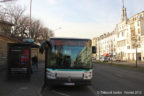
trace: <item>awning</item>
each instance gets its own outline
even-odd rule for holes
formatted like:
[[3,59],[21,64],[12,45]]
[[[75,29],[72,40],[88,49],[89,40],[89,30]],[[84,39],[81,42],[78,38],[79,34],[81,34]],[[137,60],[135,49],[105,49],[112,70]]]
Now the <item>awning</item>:
[[108,56],[109,54],[108,53],[104,53],[103,56]]

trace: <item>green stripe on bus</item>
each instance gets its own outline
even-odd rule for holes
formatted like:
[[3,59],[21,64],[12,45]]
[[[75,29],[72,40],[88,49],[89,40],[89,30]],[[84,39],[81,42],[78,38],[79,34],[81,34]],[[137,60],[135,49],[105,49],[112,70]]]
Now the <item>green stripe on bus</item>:
[[58,69],[46,68],[50,71],[89,71],[91,69],[86,69],[88,70],[84,69]]

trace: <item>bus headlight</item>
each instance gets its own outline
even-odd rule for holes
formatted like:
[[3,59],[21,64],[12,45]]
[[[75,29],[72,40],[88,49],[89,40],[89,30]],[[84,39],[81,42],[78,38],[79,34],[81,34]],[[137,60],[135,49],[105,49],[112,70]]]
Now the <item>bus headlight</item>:
[[83,75],[83,79],[92,79],[92,72],[85,72]]
[[48,72],[47,71],[47,75],[46,73],[48,79],[56,79],[56,73]]

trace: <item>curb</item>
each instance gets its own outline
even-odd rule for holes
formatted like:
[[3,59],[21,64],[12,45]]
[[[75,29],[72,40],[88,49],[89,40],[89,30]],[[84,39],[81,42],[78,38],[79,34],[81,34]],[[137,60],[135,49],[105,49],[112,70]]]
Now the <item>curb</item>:
[[[94,62],[92,63],[102,64],[106,64],[119,66],[120,65],[132,67],[135,67],[135,64],[123,64],[114,62],[110,63],[112,62]],[[137,67],[138,66],[137,68],[144,68],[144,66],[140,66],[138,63]]]
[[110,63],[106,63],[100,62],[96,64],[102,64],[106,65],[115,66],[126,68],[138,70],[144,72],[144,67],[139,66],[137,67],[132,65],[120,64]]
[[42,93],[45,88],[45,84],[43,83],[39,89],[38,94],[40,96],[42,96]]

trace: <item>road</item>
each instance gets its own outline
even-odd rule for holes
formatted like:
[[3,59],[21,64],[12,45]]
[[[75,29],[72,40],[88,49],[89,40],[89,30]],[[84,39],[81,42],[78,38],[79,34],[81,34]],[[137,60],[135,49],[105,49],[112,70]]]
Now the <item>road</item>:
[[43,83],[43,79],[44,63],[40,63],[42,64],[39,64],[39,70],[38,72],[34,72],[30,81],[21,79],[23,80],[17,79],[19,80],[6,81],[5,78],[5,71],[0,71],[0,96],[144,96],[144,71],[139,71],[134,69],[124,68],[116,66],[107,65],[103,64],[94,64],[94,75],[92,83],[93,83],[92,86],[81,87],[71,86],[56,86],[49,88],[51,87],[42,87]]
[[50,88],[48,87],[43,90],[42,95],[43,96],[144,96],[144,72],[132,69],[119,67],[118,66],[114,66],[102,64],[94,64],[94,75],[93,82],[92,86],[84,87],[80,87],[58,86]]

